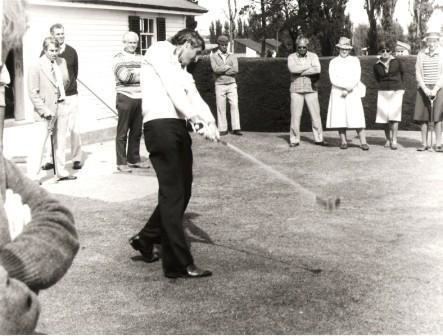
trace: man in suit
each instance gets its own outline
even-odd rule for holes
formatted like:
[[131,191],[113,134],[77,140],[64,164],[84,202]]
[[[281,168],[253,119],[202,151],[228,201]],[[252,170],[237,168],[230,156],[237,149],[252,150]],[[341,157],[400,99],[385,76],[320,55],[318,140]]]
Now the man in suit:
[[30,67],[28,82],[28,91],[35,110],[32,140],[31,150],[28,162],[28,174],[31,179],[39,181],[39,174],[43,157],[43,154],[51,129],[54,135],[54,149],[56,177],[58,181],[63,181],[76,179],[76,176],[71,176],[65,168],[65,152],[66,138],[69,120],[69,115],[65,109],[65,105],[66,95],[65,90],[69,85],[69,77],[66,62],[63,58],[58,57],[59,51],[59,42],[53,37],[48,37],[44,39],[43,45],[44,55],[40,57],[38,63]]
[[[72,169],[82,169],[82,159],[81,140],[79,126],[78,92],[77,88],[78,66],[78,56],[76,50],[71,46],[65,43],[65,34],[64,25],[57,23],[50,27],[50,33],[60,44],[59,57],[65,59],[69,77],[69,83],[65,90],[66,98],[65,96],[64,109],[69,117],[68,124],[68,130],[70,135],[72,162],[73,162]],[[42,169],[51,169],[52,167],[48,159]],[[42,56],[44,52],[40,55]]]

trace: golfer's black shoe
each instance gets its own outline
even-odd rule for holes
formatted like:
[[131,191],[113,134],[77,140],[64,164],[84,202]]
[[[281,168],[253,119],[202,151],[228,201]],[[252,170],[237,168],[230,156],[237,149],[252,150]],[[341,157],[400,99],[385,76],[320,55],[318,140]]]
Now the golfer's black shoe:
[[80,161],[74,161],[73,164],[72,168],[76,170],[78,170],[82,168],[82,165]]
[[45,163],[41,168],[43,170],[50,170],[54,168],[54,164],[49,162]]
[[165,273],[165,277],[172,278],[197,278],[208,277],[212,275],[212,271],[206,270],[201,269],[194,265],[189,265],[184,272],[167,272]]
[[220,131],[219,134],[220,136],[224,136],[228,134],[228,131]]
[[159,252],[155,247],[154,249],[154,244],[143,241],[139,235],[138,234],[129,239],[129,243],[133,248],[135,250],[139,252],[147,263],[151,263],[159,260],[160,258]]

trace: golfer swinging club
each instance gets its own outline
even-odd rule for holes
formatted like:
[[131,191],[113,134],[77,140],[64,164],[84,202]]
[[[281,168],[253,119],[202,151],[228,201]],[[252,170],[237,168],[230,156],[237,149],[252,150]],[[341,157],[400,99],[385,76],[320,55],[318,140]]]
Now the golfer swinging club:
[[142,62],[141,73],[142,105],[144,137],[147,150],[150,154],[150,159],[157,176],[159,186],[158,205],[142,230],[128,241],[132,247],[141,253],[145,261],[152,262],[159,259],[159,255],[152,245],[161,243],[162,249],[161,256],[164,274],[167,278],[195,278],[213,275],[210,271],[196,267],[189,247],[186,241],[183,225],[183,216],[191,196],[192,180],[192,164],[193,160],[190,137],[186,125],[187,120],[194,124],[204,125],[198,132],[211,141],[219,141],[219,135],[214,118],[208,106],[199,95],[192,76],[186,71],[186,66],[195,61],[206,44],[197,32],[185,29],[180,31],[168,41],[158,42],[148,49]]

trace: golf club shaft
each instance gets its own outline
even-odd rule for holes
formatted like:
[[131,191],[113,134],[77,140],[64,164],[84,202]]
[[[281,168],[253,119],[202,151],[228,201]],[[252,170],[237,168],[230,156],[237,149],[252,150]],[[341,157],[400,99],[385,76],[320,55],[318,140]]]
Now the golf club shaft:
[[311,198],[315,201],[317,201],[318,197],[315,193],[309,190],[285,175],[266,164],[235,146],[223,140],[219,140],[220,143],[239,154],[246,159],[261,167],[262,168],[272,175],[276,177],[280,180],[294,187],[298,191]]

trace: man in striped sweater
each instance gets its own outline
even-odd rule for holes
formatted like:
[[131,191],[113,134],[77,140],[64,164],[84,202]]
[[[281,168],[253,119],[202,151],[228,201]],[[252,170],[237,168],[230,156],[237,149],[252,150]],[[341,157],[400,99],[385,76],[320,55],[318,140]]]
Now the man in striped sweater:
[[136,54],[139,38],[136,33],[129,31],[123,35],[124,50],[114,56],[113,67],[116,83],[116,93],[117,91],[116,105],[118,112],[118,120],[116,136],[116,156],[117,168],[119,171],[128,173],[132,172],[131,168],[138,168],[142,167],[139,151],[142,129],[141,95],[140,80],[141,55]]

